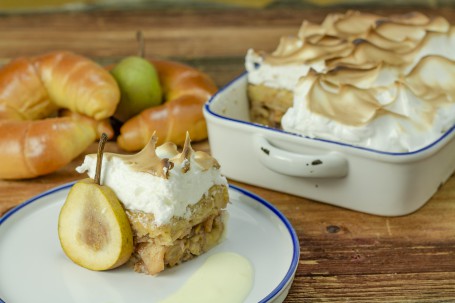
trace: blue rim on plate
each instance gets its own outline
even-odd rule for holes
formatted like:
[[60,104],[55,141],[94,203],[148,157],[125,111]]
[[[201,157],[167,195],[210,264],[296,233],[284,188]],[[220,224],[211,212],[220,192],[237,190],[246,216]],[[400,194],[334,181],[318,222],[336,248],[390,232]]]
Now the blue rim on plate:
[[[259,301],[259,303],[264,303],[275,298],[284,290],[295,274],[297,268],[300,255],[300,248],[297,234],[289,221],[278,209],[269,202],[258,196],[246,190],[234,185],[229,184],[230,189],[234,190],[258,202],[264,206],[280,219],[285,226],[291,237],[293,248],[293,254],[290,266],[283,279],[266,297]],[[48,190],[22,203],[5,213],[0,219],[0,226],[9,218],[26,206],[40,199],[41,198],[59,191],[72,187],[76,181],[74,181]],[[0,303],[8,303],[4,301],[0,298]]]
[[263,205],[275,214],[282,222],[286,227],[291,237],[293,246],[293,254],[291,264],[284,278],[274,290],[268,295],[259,302],[260,303],[267,302],[275,297],[285,288],[287,284],[293,277],[297,268],[299,258],[300,254],[300,248],[298,238],[296,233],[290,222],[288,220],[277,208],[267,201],[260,197],[246,190],[239,187],[233,185],[229,185],[230,188],[235,190],[255,200]]

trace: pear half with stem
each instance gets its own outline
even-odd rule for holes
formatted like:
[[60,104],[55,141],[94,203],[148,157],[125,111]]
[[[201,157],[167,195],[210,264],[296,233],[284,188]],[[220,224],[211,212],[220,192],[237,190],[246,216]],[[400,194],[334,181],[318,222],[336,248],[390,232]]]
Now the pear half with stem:
[[88,269],[98,271],[112,269],[122,265],[128,261],[133,251],[133,237],[130,224],[124,209],[117,197],[111,188],[99,184],[101,168],[103,147],[107,137],[103,133],[98,150],[97,169],[95,180],[89,178],[76,182],[71,189],[60,212],[58,223],[58,234],[63,251],[73,262]]

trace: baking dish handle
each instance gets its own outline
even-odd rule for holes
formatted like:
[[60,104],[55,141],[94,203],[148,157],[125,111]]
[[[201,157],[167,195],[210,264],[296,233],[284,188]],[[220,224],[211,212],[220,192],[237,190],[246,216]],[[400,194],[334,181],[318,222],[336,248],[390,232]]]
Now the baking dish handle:
[[291,176],[317,178],[338,178],[346,176],[348,171],[348,164],[346,159],[336,152],[332,152],[322,155],[308,155],[295,153],[283,150],[273,146],[263,136],[257,135],[254,139],[254,147],[261,163],[268,168],[278,173]]

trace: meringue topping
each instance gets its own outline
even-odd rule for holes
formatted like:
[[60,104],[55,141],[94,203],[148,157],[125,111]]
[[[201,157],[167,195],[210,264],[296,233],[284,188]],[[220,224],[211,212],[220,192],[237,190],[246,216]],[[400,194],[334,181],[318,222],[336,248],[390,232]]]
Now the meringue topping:
[[[294,95],[294,106],[283,116],[282,125],[283,129],[312,137],[319,137],[390,152],[406,152],[418,149],[434,141],[455,123],[455,86],[453,82],[455,74],[455,30],[444,17],[429,17],[417,12],[387,17],[351,11],[344,14],[329,14],[320,25],[304,21],[296,36],[282,39],[277,49],[270,54],[249,50],[246,59],[249,83],[290,90]],[[396,140],[387,141],[389,133],[395,133]]]
[[[112,153],[104,153],[101,176],[101,184],[108,186],[113,190],[126,209],[143,211],[154,215],[154,224],[161,225],[168,223],[174,217],[189,217],[188,206],[197,203],[209,190],[214,185],[228,185],[225,177],[221,175],[218,162],[207,153],[200,151],[193,151],[188,133],[182,152],[179,152],[175,144],[168,142],[156,148],[157,138],[154,134],[148,143],[140,152],[130,155],[124,155]],[[92,179],[96,169],[96,153],[85,156],[84,163],[75,169],[80,173],[87,172]]]

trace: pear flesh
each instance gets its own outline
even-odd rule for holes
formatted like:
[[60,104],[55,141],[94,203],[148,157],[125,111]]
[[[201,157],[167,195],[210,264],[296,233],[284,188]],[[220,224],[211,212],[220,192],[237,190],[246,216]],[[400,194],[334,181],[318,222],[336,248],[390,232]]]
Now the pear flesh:
[[162,91],[157,72],[152,63],[145,59],[137,56],[131,56],[123,59],[112,69],[111,73],[118,83],[121,93],[121,98],[114,116],[116,118],[123,122],[147,108],[158,105],[162,103]]
[[133,251],[133,237],[130,224],[124,209],[114,192],[107,186],[98,185],[93,179],[89,178],[76,182],[70,191],[60,213],[58,223],[58,232],[61,245],[64,252],[73,262],[88,269],[98,271],[112,269],[122,265],[128,261]]

